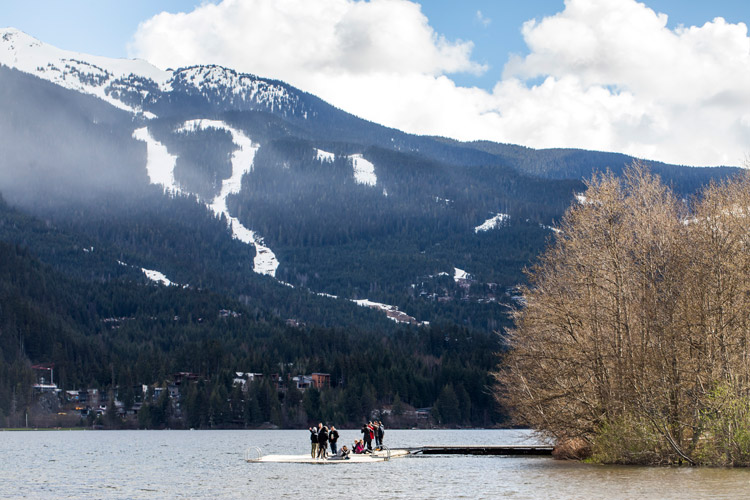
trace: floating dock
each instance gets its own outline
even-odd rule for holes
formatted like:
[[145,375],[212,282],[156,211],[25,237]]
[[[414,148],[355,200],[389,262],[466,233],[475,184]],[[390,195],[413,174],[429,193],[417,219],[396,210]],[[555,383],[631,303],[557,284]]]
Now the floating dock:
[[330,457],[326,459],[313,458],[309,455],[263,455],[254,449],[249,449],[245,454],[245,461],[250,462],[275,463],[298,463],[321,464],[365,463],[370,463],[387,461],[394,458],[400,458],[408,456],[410,454],[409,450],[404,449],[400,449],[377,451],[370,454],[350,454],[348,459],[342,459]]
[[376,451],[371,454],[350,454],[348,459],[343,460],[336,458],[320,459],[312,458],[308,455],[265,455],[257,448],[251,448],[246,451],[244,459],[248,462],[279,463],[298,463],[321,464],[348,463],[368,463],[388,461],[393,458],[400,458],[412,455],[486,455],[509,456],[551,456],[554,447],[550,445],[451,445],[449,446],[425,446],[417,448],[391,449]]

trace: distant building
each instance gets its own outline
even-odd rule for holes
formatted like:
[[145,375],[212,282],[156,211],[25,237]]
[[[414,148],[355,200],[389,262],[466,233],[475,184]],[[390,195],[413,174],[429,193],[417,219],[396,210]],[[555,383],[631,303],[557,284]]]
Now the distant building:
[[200,375],[189,372],[181,372],[173,374],[173,380],[174,384],[179,386],[183,383],[192,382],[196,382],[201,378]]
[[292,382],[296,385],[297,389],[303,391],[310,388],[322,389],[330,387],[330,383],[331,375],[327,373],[314,373],[310,375],[301,375],[292,378]]
[[60,392],[60,390],[54,382],[54,364],[50,363],[51,364],[40,364],[31,366],[37,376],[37,382],[33,386],[34,391],[42,393],[52,392],[56,394]]
[[247,391],[248,384],[262,379],[263,375],[262,373],[246,372],[235,372],[235,376],[233,380],[233,385],[240,385],[243,391]]
[[304,375],[300,375],[291,379],[295,383],[298,390],[303,391],[313,386],[312,377]]
[[417,419],[429,419],[431,414],[432,409],[430,408],[420,408],[415,410],[415,415]]
[[330,387],[330,380],[331,376],[327,373],[313,373],[311,376],[313,386],[318,389],[326,388]]

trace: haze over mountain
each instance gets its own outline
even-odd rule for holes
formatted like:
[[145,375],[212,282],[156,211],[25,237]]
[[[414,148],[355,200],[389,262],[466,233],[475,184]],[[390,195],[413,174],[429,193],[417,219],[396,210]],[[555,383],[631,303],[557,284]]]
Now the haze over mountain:
[[[63,328],[50,319],[43,333],[12,323],[28,337],[3,337],[2,353],[11,361],[19,349],[35,363],[52,360],[70,367],[70,381],[107,378],[107,369],[72,373],[76,349],[59,340],[109,331],[105,318],[185,317],[193,303],[230,304],[223,309],[240,309],[253,326],[281,321],[381,335],[414,330],[399,325],[420,325],[438,332],[457,328],[485,339],[465,349],[486,349],[488,334],[508,324],[506,311],[526,267],[554,235],[554,225],[584,186],[581,180],[606,169],[619,172],[634,159],[625,155],[568,149],[540,150],[488,142],[464,143],[440,138],[415,136],[359,119],[287,84],[213,65],[161,70],[139,60],[115,60],[62,51],[11,28],[0,30],[0,194],[0,240],[17,248],[26,267],[71,284],[75,304],[88,303],[89,315],[65,308]],[[651,168],[685,197],[706,183],[735,173],[733,168],[691,168],[650,162]],[[17,277],[8,269],[7,291],[12,295]],[[147,307],[137,294],[160,297]],[[179,370],[199,370],[184,359]],[[154,293],[152,280],[169,288]],[[197,314],[188,322],[201,333]],[[182,350],[179,329],[172,340]],[[91,286],[89,298],[79,287]]]

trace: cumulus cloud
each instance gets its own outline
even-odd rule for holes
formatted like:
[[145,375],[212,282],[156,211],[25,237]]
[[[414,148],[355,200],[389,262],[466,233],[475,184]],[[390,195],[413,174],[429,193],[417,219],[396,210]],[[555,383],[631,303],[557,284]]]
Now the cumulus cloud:
[[166,68],[199,63],[214,63],[291,83],[359,116],[410,132],[449,136],[464,140],[485,139],[537,147],[574,147],[623,152],[640,157],[693,165],[739,164],[750,147],[750,42],[745,24],[730,24],[719,17],[700,26],[667,29],[667,17],[634,0],[566,0],[564,10],[554,16],[526,22],[521,29],[530,54],[511,58],[505,66],[503,76],[491,91],[457,86],[450,75],[460,72],[480,74],[488,68],[471,60],[472,42],[448,40],[435,32],[417,4],[407,0],[224,0],[217,4],[204,4],[187,14],[161,14],[140,25],[130,47],[131,54]]
[[368,74],[374,71],[395,74],[420,74],[437,75],[454,72],[482,72],[486,68],[471,61],[472,42],[450,42],[433,30],[417,4],[404,0],[373,0],[368,2],[343,0],[225,0],[218,4],[204,4],[188,14],[162,13],[140,25],[129,48],[133,55],[145,57],[155,64],[176,66],[200,63],[222,64],[264,75],[300,80],[311,74],[350,75]]

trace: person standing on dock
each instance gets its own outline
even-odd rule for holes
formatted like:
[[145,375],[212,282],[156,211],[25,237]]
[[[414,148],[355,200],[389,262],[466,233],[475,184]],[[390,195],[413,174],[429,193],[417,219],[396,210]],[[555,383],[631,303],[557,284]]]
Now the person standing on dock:
[[328,438],[328,429],[326,426],[322,426],[318,431],[318,458],[325,459],[327,458]]
[[337,441],[339,437],[339,434],[334,425],[332,425],[329,432],[328,437],[332,454],[337,456]]
[[372,451],[372,443],[373,435],[372,422],[367,422],[369,423],[364,424],[360,432],[363,434],[363,438],[366,449],[370,452]]
[[318,429],[315,427],[310,427],[309,430],[311,434],[310,438],[311,440],[311,458],[316,459],[318,452]]
[[383,448],[384,428],[382,421],[377,421],[376,423],[375,434],[376,444],[377,448]]
[[377,451],[380,447],[380,441],[378,435],[378,421],[373,421],[371,425],[372,429],[373,436],[375,443],[375,448]]

